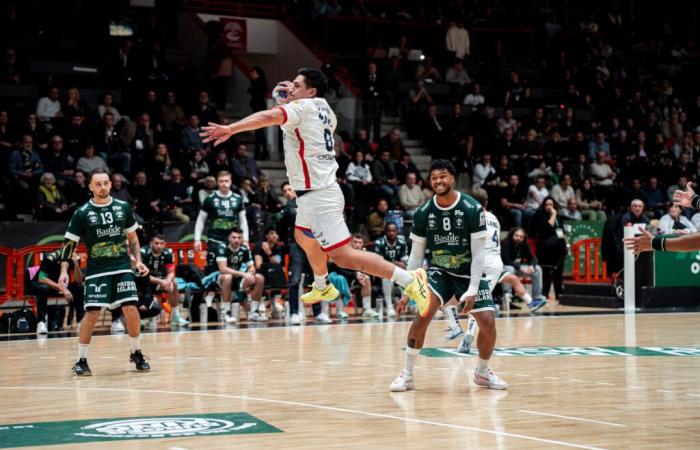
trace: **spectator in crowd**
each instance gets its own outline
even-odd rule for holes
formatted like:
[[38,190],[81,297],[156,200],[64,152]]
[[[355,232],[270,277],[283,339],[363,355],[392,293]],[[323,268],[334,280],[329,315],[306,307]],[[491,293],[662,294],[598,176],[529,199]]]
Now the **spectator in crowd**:
[[[283,244],[279,239],[279,235],[275,227],[270,226],[265,231],[265,238],[262,243],[256,247],[254,255],[255,266],[256,272],[264,277],[264,284],[279,289],[285,286],[287,283],[284,272],[284,257],[285,249]],[[278,315],[283,311],[283,306],[276,300],[280,298],[278,292],[271,301],[272,311],[273,316]],[[260,301],[259,307],[257,311],[264,316],[265,310],[265,306],[264,301]]]
[[377,64],[374,62],[369,62],[367,66],[367,72],[361,80],[362,92],[363,98],[362,103],[363,113],[365,121],[364,125],[365,129],[372,132],[373,141],[378,142],[380,138],[381,119],[384,99],[384,81],[379,75],[377,71]]
[[649,219],[644,213],[644,208],[645,206],[643,201],[639,199],[633,199],[630,204],[629,211],[622,216],[621,225],[620,229],[618,231],[618,235],[621,241],[622,239],[625,225],[630,224],[634,225],[637,224],[642,224],[646,225],[649,224]]
[[92,144],[88,144],[85,148],[84,154],[78,161],[76,165],[76,169],[84,172],[89,173],[97,169],[101,169],[108,170],[108,167],[105,161],[99,156],[95,155],[95,146]]
[[[269,89],[265,73],[260,67],[256,66],[250,70],[250,86],[247,91],[250,96],[250,100],[249,104],[253,113],[267,109],[267,97]],[[264,160],[269,158],[269,154],[267,146],[266,130],[262,128],[255,130],[255,159]]]
[[450,22],[445,36],[446,50],[453,53],[456,58],[465,59],[470,56],[470,40],[468,31],[465,29],[463,21],[459,21],[455,22]]
[[270,217],[278,212],[282,206],[278,199],[278,196],[272,191],[269,178],[265,175],[262,175],[256,193],[262,210]]
[[[504,264],[503,271],[514,274],[520,277],[529,277],[532,281],[532,298],[539,298],[542,294],[542,269],[539,265],[537,259],[532,252],[525,229],[519,227],[515,227],[510,230],[506,239],[502,242],[501,251],[501,258]],[[505,294],[512,294],[512,285],[505,283],[502,286]]]
[[165,98],[165,101],[161,107],[161,112],[162,128],[165,133],[176,133],[186,126],[188,120],[182,107],[177,102],[177,97],[175,91],[167,91]]
[[141,114],[146,114],[150,117],[151,126],[155,129],[159,129],[160,127],[162,110],[162,106],[158,99],[156,91],[152,89],[146,91],[144,100],[140,110]]
[[112,183],[112,187],[110,192],[110,196],[112,197],[130,204],[134,201],[130,193],[127,188],[124,178],[121,174],[116,173],[111,176]]
[[3,110],[0,113],[0,148],[7,150],[13,147],[15,143],[15,139],[13,131],[9,124],[9,115],[7,111]]
[[210,103],[209,99],[209,95],[207,91],[200,91],[198,97],[198,104],[195,111],[199,118],[201,123],[205,124],[212,123],[221,123],[220,117],[216,111]]
[[561,222],[558,218],[558,212],[554,200],[548,196],[532,218],[531,230],[536,242],[536,252],[537,258],[543,270],[543,294],[548,297],[553,284],[556,299],[559,299],[563,291],[563,272],[564,258],[567,252],[567,246]]
[[561,209],[567,206],[570,199],[575,198],[576,194],[572,186],[571,187],[572,181],[570,174],[564,174],[561,179],[559,183],[552,188],[551,195],[555,202],[558,209]]
[[508,183],[501,193],[500,202],[501,208],[503,212],[510,220],[510,227],[520,227],[522,223],[522,219],[526,208],[526,195],[522,188],[521,188],[518,175],[513,174],[508,177]]
[[65,147],[65,151],[76,160],[84,154],[84,150],[86,146],[92,143],[92,136],[90,130],[85,122],[85,116],[78,114],[69,117],[70,119],[63,133]]
[[581,184],[580,188],[576,190],[576,196],[577,204],[584,220],[595,220],[604,221],[607,219],[607,215],[603,207],[603,202],[597,194],[591,181],[589,178],[585,178]]
[[103,95],[101,104],[98,107],[98,119],[103,120],[106,113],[111,114],[113,119],[112,124],[117,124],[123,119],[128,120],[128,117],[123,117],[113,103],[113,94],[108,92]]
[[166,189],[165,183],[168,183],[172,178],[172,162],[169,150],[164,143],[159,143],[153,151],[153,155],[148,165],[147,171],[150,181],[156,185],[158,193],[164,193]]
[[220,149],[217,153],[211,168],[211,173],[216,174],[222,171],[232,171],[232,165],[227,152],[225,149]]
[[211,175],[203,178],[198,181],[202,186],[198,193],[198,205],[203,205],[205,199],[212,193],[217,189],[216,179]]
[[346,183],[352,186],[355,201],[354,210],[354,218],[360,217],[364,217],[368,214],[369,206],[366,199],[371,198],[372,188],[372,172],[369,163],[365,160],[365,156],[363,152],[358,150],[355,153],[354,161],[350,162],[346,170]]
[[472,91],[465,96],[462,103],[466,106],[470,108],[472,112],[478,112],[485,103],[485,98],[481,92],[481,85],[475,82],[472,86]]
[[519,129],[519,125],[518,121],[513,118],[513,112],[511,108],[506,108],[504,112],[504,116],[497,121],[497,127],[499,135],[505,135],[506,130],[510,130],[515,136]]
[[53,173],[59,186],[64,187],[67,181],[72,178],[76,164],[75,160],[72,155],[65,151],[63,144],[63,138],[59,135],[54,135],[51,139],[51,146],[42,156],[43,165],[45,170]]
[[375,211],[372,212],[367,219],[366,225],[370,240],[373,240],[380,236],[384,231],[385,220],[386,214],[389,209],[389,205],[386,199],[380,198],[377,203]]
[[[146,113],[139,115],[138,122],[129,121],[123,128],[120,134],[120,138],[127,148],[131,156],[131,167],[136,168],[142,168],[146,159],[146,155],[152,154],[156,141],[156,135],[155,131],[151,125],[151,117]],[[131,168],[124,173],[131,174]]]
[[210,172],[208,163],[204,158],[203,151],[197,150],[191,153],[191,157],[189,161],[189,168],[190,178],[192,182],[198,181],[208,176]]
[[148,184],[146,172],[140,171],[134,175],[134,182],[131,193],[134,199],[134,209],[136,217],[139,223],[149,222],[161,216],[161,202],[160,198],[156,196],[154,192]]
[[[68,273],[73,274],[73,279],[67,286],[63,287],[58,284],[62,261],[60,249],[45,254],[40,264],[38,272],[30,282],[28,291],[36,296],[37,302],[37,335],[47,334],[49,330],[47,326],[48,313],[47,298],[61,296],[72,305],[76,312],[77,323],[80,322],[84,314],[84,308],[83,304],[84,296],[83,274],[80,265],[81,255],[75,251],[68,263]],[[55,328],[49,331],[59,331],[64,324],[60,324],[53,324]]]
[[0,65],[0,79],[2,82],[14,84],[21,84],[23,80],[25,71],[23,65],[18,61],[15,48],[8,48],[5,52],[5,57]]
[[64,221],[68,220],[69,208],[64,196],[58,188],[54,175],[50,172],[43,172],[40,179],[40,185],[36,193],[35,212],[35,218],[39,221]]
[[426,56],[418,65],[416,69],[416,81],[423,81],[431,83],[438,82],[442,81],[442,76],[438,68],[433,65],[433,61],[432,57]]
[[23,212],[27,212],[29,207],[32,203],[32,190],[39,184],[39,178],[44,171],[43,164],[39,156],[33,149],[33,140],[31,136],[26,135],[21,138],[19,148],[10,153],[9,160],[9,168],[11,179],[11,185],[15,195],[13,199],[18,211]]
[[473,187],[481,187],[487,180],[496,176],[496,169],[492,166],[491,161],[491,154],[488,153],[483,155],[480,162],[475,165],[473,177]]
[[464,96],[466,88],[472,81],[464,67],[462,60],[456,58],[451,67],[446,70],[445,82],[452,85],[452,91],[457,95],[453,95],[457,98],[461,98]]
[[567,201],[566,207],[562,208],[559,213],[560,218],[564,220],[579,221],[583,220],[582,214],[578,209],[578,205],[575,197],[570,197]]
[[[41,126],[35,113],[31,113],[27,115],[27,120],[24,129],[20,131],[22,135],[30,135],[33,139],[34,143],[34,147],[40,151],[44,151],[48,148],[49,136],[42,125]],[[9,148],[15,145],[16,139],[12,129],[10,128],[3,132],[4,139],[0,142],[0,146],[7,148]],[[9,147],[6,145],[10,143]],[[0,118],[2,117],[0,112]]]
[[648,180],[646,186],[642,188],[642,192],[647,201],[647,208],[653,212],[654,218],[660,218],[665,212],[666,203],[667,201],[664,192],[658,186],[658,178],[655,176],[651,176]]
[[668,213],[661,217],[659,224],[659,234],[682,234],[695,233],[698,231],[695,225],[686,217],[681,214],[681,207],[673,204],[668,207]]
[[92,112],[89,106],[85,100],[81,99],[80,92],[77,87],[70,87],[67,92],[67,98],[62,108],[63,116],[71,118],[76,116],[85,117],[91,117]]
[[165,193],[165,200],[167,207],[167,216],[172,220],[176,220],[182,223],[189,223],[193,214],[192,207],[192,199],[189,194],[187,185],[185,183],[181,171],[174,167],[171,171],[171,178]]
[[122,170],[126,167],[130,167],[131,157],[127,147],[123,145],[119,137],[119,133],[115,125],[115,116],[110,112],[105,112],[100,123],[97,127],[93,141],[95,142],[97,153],[111,165]]
[[424,203],[426,199],[422,189],[416,182],[416,174],[412,172],[406,173],[405,183],[399,188],[399,204],[405,211],[405,216],[408,218],[412,218],[416,209]]
[[[437,106],[434,104],[430,104],[427,108],[425,115],[420,125],[422,132],[421,136],[424,146],[431,155],[437,155],[437,152],[445,150],[446,139],[447,135],[444,122],[437,115]],[[395,160],[399,158],[394,157]]]
[[589,159],[595,159],[600,152],[604,153],[604,159],[608,160],[612,158],[611,152],[610,145],[607,141],[605,133],[600,131],[595,134],[595,140],[589,143],[588,154]]
[[526,89],[525,84],[520,80],[520,76],[517,71],[513,70],[510,74],[510,79],[506,85],[504,105],[509,106],[519,104]]
[[247,148],[245,144],[241,144],[236,147],[235,155],[232,161],[233,174],[236,179],[241,179],[246,177],[251,179],[255,185],[257,185],[262,172],[259,168],[255,159],[247,155]]
[[92,197],[88,187],[85,173],[80,170],[76,170],[71,183],[68,183],[65,189],[66,200],[71,211],[73,211],[78,207],[83,205]]
[[394,160],[398,160],[401,154],[406,153],[406,150],[403,142],[401,138],[401,130],[397,127],[393,127],[388,134],[382,137],[379,144],[379,153],[385,151],[389,151],[390,157]]
[[394,160],[391,159],[390,154],[388,150],[382,150],[379,159],[375,160],[372,165],[372,178],[377,188],[379,195],[386,199],[393,209],[396,203],[396,199],[399,189],[400,182],[397,177]]
[[416,181],[418,185],[422,187],[424,183],[419,170],[417,166],[412,162],[412,157],[410,153],[403,153],[400,158],[398,162],[395,163],[395,167],[397,178],[400,180],[405,180],[408,173],[414,173],[416,176]]
[[529,219],[541,205],[543,200],[549,196],[549,191],[546,186],[546,180],[544,176],[538,176],[533,184],[530,185],[528,189],[524,215]]
[[199,117],[195,114],[191,114],[188,119],[187,126],[183,128],[180,134],[180,144],[182,148],[191,153],[196,150],[208,152],[209,145],[202,142],[202,139],[199,134],[201,131]]
[[355,134],[355,138],[351,142],[351,149],[353,152],[360,151],[371,161],[373,157],[372,145],[370,141],[369,136],[367,129],[363,128],[359,128]]
[[280,240],[284,243],[287,248],[289,259],[288,282],[287,286],[288,290],[287,298],[290,316],[289,320],[291,325],[300,325],[303,319],[304,313],[303,306],[300,314],[299,302],[301,282],[301,275],[310,271],[307,270],[308,262],[304,253],[296,242],[294,234],[297,210],[298,208],[296,194],[289,183],[285,182],[281,186],[282,193],[287,203],[284,205],[278,227],[280,231]]
[[61,103],[59,99],[59,91],[57,87],[51,86],[48,91],[47,96],[39,99],[36,109],[36,114],[38,118],[42,123],[47,124],[53,122],[53,125],[56,125],[60,119],[64,118],[61,108]]

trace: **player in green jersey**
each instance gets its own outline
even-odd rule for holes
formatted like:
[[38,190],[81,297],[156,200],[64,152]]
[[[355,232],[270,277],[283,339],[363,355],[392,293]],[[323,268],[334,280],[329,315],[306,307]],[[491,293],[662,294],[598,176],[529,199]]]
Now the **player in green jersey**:
[[217,174],[218,190],[209,195],[204,201],[196,221],[194,236],[194,251],[201,252],[201,238],[207,219],[210,223],[207,235],[207,248],[208,258],[215,258],[218,250],[227,248],[229,232],[234,228],[240,228],[243,233],[243,244],[248,245],[249,231],[242,197],[231,190],[232,176],[229,171],[222,171]]
[[[88,348],[94,327],[102,308],[107,306],[111,309],[121,307],[126,320],[128,333],[130,337],[131,353],[130,359],[139,371],[147,371],[151,368],[140,350],[140,317],[137,307],[138,299],[134,275],[134,270],[138,271],[140,276],[148,275],[148,269],[141,261],[140,247],[136,231],[138,227],[131,206],[127,203],[110,197],[111,182],[108,170],[98,169],[89,174],[89,185],[93,198],[77,209],[69,222],[61,255],[61,271],[58,284],[63,288],[67,287],[69,262],[79,241],[82,237],[87,248],[87,269],[85,279],[85,314],[80,323],[79,342],[79,357],[72,371],[78,376],[90,376],[91,371],[87,363]],[[134,257],[134,268],[127,248]],[[127,241],[123,238],[126,233]]]
[[[480,329],[477,345],[479,352],[479,364],[474,373],[474,382],[478,385],[496,389],[507,389],[507,384],[487,366],[496,343],[495,310],[487,280],[483,278],[485,257],[486,221],[483,208],[475,199],[454,189],[456,171],[453,164],[446,160],[434,160],[430,169],[430,182],[435,195],[415,211],[411,233],[412,247],[408,265],[409,271],[422,265],[426,249],[430,250],[430,261],[428,271],[428,280],[431,296],[427,316],[417,315],[410,329],[407,342],[405,367],[391,385],[390,390],[396,392],[414,389],[413,370],[416,357],[423,345],[427,329],[433,317],[442,304],[450,301],[453,296],[467,305],[464,311],[471,310],[476,319]],[[399,314],[408,302],[406,297],[396,306]]]
[[[405,238],[399,234],[397,225],[393,222],[388,222],[385,226],[385,234],[374,241],[373,251],[382,256],[385,260],[405,269],[408,258],[407,245]],[[393,292],[394,284],[391,280],[381,279],[382,289],[387,318],[396,318],[396,313],[393,301]]]

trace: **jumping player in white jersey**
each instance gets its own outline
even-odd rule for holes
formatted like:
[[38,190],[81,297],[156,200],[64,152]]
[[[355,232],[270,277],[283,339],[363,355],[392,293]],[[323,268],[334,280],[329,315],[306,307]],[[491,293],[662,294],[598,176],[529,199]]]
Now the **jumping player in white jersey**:
[[[501,257],[500,230],[500,224],[495,215],[486,210],[488,203],[488,194],[485,190],[478,188],[473,190],[472,195],[482,206],[485,212],[487,236],[484,248],[485,257],[484,264],[484,276],[488,282],[490,291],[494,290],[497,284],[503,283],[512,285],[517,295],[525,300],[531,312],[536,311],[546,305],[546,300],[540,299],[532,299],[516,275],[509,272],[503,272],[504,266]],[[477,327],[475,318],[470,314],[466,334],[459,325],[455,298],[446,307],[446,316],[449,324],[445,335],[445,339],[453,339],[463,334],[465,334],[458,347],[458,353],[469,353],[476,333]]]
[[214,142],[215,146],[225,141],[235,134],[278,124],[283,132],[285,161],[289,181],[297,195],[298,209],[295,227],[295,237],[299,245],[304,249],[314,273],[313,289],[300,298],[308,304],[334,300],[339,294],[336,288],[328,282],[327,255],[331,257],[338,266],[392,280],[404,288],[407,295],[416,302],[420,315],[426,315],[428,311],[429,295],[426,272],[422,268],[411,272],[396,266],[374,253],[355,250],[349,245],[351,237],[343,216],[344,198],[336,179],[337,164],[335,160],[333,135],[337,124],[336,116],[323,97],[327,88],[327,79],[323,73],[314,69],[300,69],[294,81],[281,81],[273,91],[273,96],[278,100],[279,106],[255,113],[230,125],[221,125],[210,123],[202,128],[203,142]]

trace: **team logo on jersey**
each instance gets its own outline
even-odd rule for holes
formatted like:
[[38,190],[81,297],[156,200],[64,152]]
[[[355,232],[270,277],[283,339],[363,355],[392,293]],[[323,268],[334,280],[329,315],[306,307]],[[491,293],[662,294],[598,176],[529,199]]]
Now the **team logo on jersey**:
[[456,228],[463,228],[464,223],[463,219],[459,218],[457,218],[456,221]]
[[98,223],[99,219],[97,215],[94,211],[89,211],[87,214],[88,220],[91,224],[95,224]]
[[[437,224],[434,215],[431,219],[429,215],[428,225],[427,223],[428,230],[429,229],[433,230],[436,229]],[[431,215],[432,217],[432,214]]]
[[480,214],[479,220],[480,226],[485,226],[486,221],[484,212],[482,211]]
[[107,286],[107,283],[101,283],[103,284],[95,285],[88,285],[93,288],[96,293],[100,293],[102,289],[103,288]]
[[455,210],[454,214],[456,214],[454,215],[458,217],[460,216],[464,216],[464,212],[460,210]]
[[112,207],[113,211],[121,211],[122,209],[123,208],[119,205],[113,205]]

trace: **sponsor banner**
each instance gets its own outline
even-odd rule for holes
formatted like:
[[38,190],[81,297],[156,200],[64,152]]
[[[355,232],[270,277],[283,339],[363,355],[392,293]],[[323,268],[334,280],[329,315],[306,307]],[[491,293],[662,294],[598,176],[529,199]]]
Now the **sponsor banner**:
[[0,424],[0,448],[76,444],[96,442],[169,438],[224,435],[271,433],[281,433],[281,430],[247,413],[214,413],[210,414],[194,414],[174,416],[159,416],[78,420],[54,422],[40,422],[16,424]]
[[[526,356],[623,356],[627,357],[658,356],[700,356],[700,347],[523,347],[519,348],[494,348],[494,355],[501,357]],[[464,357],[477,356],[474,354],[462,354],[457,352],[456,348],[423,348],[419,354],[430,357]]]
[[654,287],[696,287],[700,286],[700,252],[654,252]]
[[243,52],[247,51],[247,21],[244,19],[220,18],[220,22],[223,26],[224,30],[223,33],[226,44],[232,51]]

